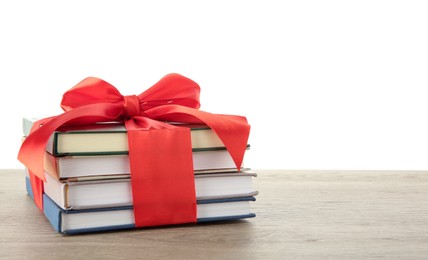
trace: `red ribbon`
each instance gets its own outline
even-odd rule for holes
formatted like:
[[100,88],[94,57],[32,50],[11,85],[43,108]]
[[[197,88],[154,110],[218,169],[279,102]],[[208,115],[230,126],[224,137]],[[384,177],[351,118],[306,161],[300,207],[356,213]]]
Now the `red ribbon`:
[[179,74],[169,74],[140,95],[123,96],[115,87],[98,78],[86,78],[63,95],[61,106],[65,112],[60,115],[40,120],[36,122],[30,135],[24,140],[17,158],[29,169],[36,204],[42,209],[43,181],[45,180],[43,162],[47,141],[55,130],[64,125],[90,124],[98,122],[123,121],[128,132],[128,138],[135,223],[137,227],[196,222],[196,209],[190,129],[171,125],[163,122],[200,123],[208,125],[220,138],[233,159],[238,170],[240,169],[247,144],[250,128],[245,117],[238,116],[213,114],[199,110],[199,95],[200,89],[197,83]]

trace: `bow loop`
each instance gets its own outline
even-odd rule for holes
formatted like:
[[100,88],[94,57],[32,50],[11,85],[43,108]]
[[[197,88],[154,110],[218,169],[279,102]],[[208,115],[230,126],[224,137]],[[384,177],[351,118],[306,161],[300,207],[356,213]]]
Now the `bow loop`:
[[165,76],[150,88],[146,90],[146,91],[139,95],[140,100],[144,100],[141,105],[144,111],[149,109],[163,105],[179,105],[197,109],[200,107],[199,97],[200,95],[200,88],[198,84],[192,80],[179,74],[175,73],[172,73]]
[[112,85],[105,81],[101,79],[93,77],[88,77],[80,82],[75,86],[66,92],[64,94],[61,102],[61,106],[64,111],[69,111],[73,109],[87,105],[98,103],[121,103],[123,100],[121,93]]

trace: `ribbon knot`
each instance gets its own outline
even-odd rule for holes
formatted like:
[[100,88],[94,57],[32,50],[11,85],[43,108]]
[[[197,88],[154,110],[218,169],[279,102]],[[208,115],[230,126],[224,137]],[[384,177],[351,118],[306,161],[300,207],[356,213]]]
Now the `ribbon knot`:
[[137,95],[130,95],[128,96],[124,96],[124,109],[123,114],[125,118],[129,118],[140,115],[141,114],[140,107],[140,101]]

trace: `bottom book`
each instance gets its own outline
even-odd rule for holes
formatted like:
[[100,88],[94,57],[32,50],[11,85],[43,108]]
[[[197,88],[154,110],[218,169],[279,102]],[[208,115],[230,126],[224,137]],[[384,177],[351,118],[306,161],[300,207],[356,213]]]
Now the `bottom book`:
[[[45,194],[43,196],[43,212],[55,230],[60,233],[65,234],[73,234],[125,229],[130,229],[135,228],[133,210],[132,206],[127,206],[107,208],[76,210],[65,210],[60,208],[54,201]],[[228,220],[235,220],[254,217],[257,216],[250,210],[250,201],[255,201],[255,197],[240,197],[236,198],[215,199],[197,200],[197,222],[221,221]],[[33,198],[33,195],[29,178],[26,176],[26,186],[28,194]]]

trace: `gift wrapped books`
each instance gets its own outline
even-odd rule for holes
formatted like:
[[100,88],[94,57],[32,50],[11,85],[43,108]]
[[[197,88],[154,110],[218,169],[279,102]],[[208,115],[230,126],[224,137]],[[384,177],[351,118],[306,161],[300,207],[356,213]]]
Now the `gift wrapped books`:
[[248,142],[249,126],[244,117],[212,114],[199,110],[199,86],[194,82],[178,74],[170,74],[139,96],[123,96],[112,86],[106,82],[95,78],[86,79],[65,93],[61,105],[66,112],[58,116],[37,120],[24,118],[24,141],[18,157],[28,169],[27,190],[57,232],[68,234],[130,228],[246,218],[254,217],[250,204],[258,193],[252,186],[252,179],[257,175],[243,165],[244,154],[249,148]]

